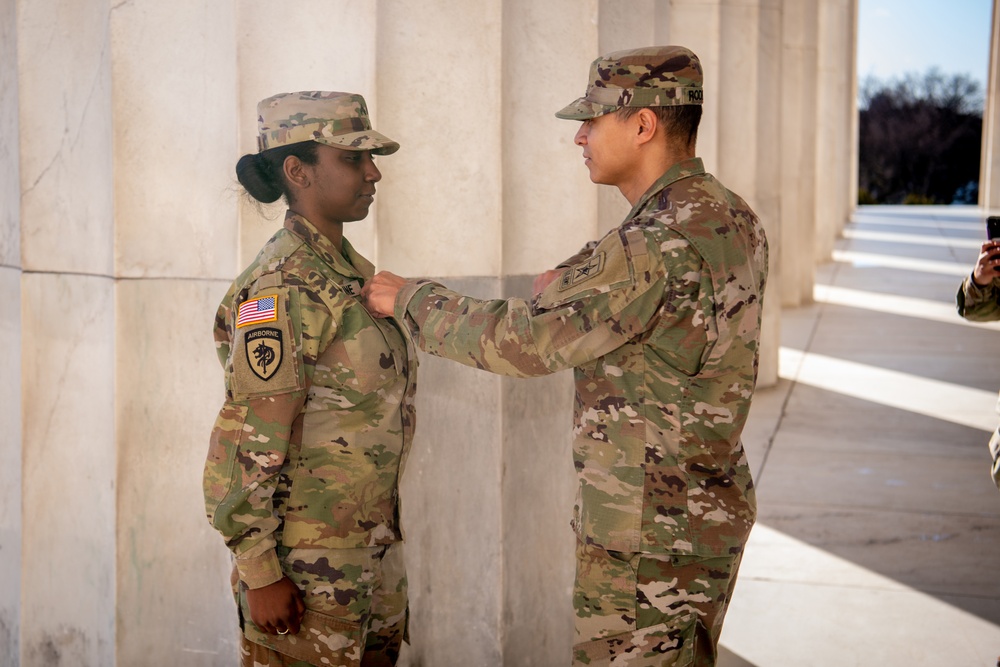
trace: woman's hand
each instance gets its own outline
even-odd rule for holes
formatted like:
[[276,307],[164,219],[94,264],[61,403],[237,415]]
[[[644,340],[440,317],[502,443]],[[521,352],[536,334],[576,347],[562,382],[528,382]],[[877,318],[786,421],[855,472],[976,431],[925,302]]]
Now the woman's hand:
[[247,590],[247,600],[250,610],[251,619],[255,625],[265,633],[280,635],[298,633],[305,608],[299,588],[286,576],[278,581],[262,588]]
[[976,265],[973,271],[973,280],[979,287],[984,287],[990,284],[995,278],[1000,277],[1000,242],[992,240],[984,243]]

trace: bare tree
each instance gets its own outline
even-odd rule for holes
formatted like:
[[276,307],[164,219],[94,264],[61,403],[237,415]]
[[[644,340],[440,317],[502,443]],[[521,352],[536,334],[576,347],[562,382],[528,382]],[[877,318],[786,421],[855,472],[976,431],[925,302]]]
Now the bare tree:
[[884,82],[870,77],[863,81],[859,91],[860,122],[859,133],[859,190],[861,203],[897,204],[902,203],[975,203],[975,190],[979,175],[983,99],[979,83],[965,75],[945,75],[935,68],[922,75],[910,74],[900,79]]

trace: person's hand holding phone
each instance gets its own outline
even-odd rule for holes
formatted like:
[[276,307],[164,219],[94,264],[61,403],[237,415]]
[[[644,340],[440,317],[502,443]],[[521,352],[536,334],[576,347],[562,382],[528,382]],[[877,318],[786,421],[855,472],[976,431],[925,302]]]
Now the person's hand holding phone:
[[980,287],[984,287],[1000,276],[1000,216],[989,216],[986,221],[988,241],[981,246],[981,251],[972,275],[973,282]]
[[981,247],[981,251],[972,275],[973,282],[980,287],[984,287],[988,285],[995,279],[1000,277],[1000,239],[986,241]]

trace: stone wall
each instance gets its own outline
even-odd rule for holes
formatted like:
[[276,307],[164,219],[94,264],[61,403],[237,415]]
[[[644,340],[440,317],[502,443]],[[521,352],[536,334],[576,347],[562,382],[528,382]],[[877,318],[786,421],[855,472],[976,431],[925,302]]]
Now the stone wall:
[[[578,126],[552,114],[584,91],[589,64],[599,53],[657,43],[683,43],[698,52],[706,67],[706,108],[698,146],[709,170],[746,197],[762,216],[771,241],[772,259],[760,381],[776,381],[780,304],[811,299],[812,269],[850,213],[852,153],[843,146],[853,107],[827,104],[853,85],[854,0],[483,0],[478,3],[302,0],[291,9],[260,0],[124,0],[0,0],[0,334],[9,352],[0,378],[0,664],[21,666],[236,665],[235,615],[228,589],[229,554],[203,517],[200,480],[209,431],[222,398],[222,377],[210,336],[215,307],[232,279],[280,224],[281,207],[251,207],[239,195],[232,169],[241,154],[255,150],[255,102],[274,93],[313,88],[364,93],[378,129],[403,144],[399,153],[378,159],[384,176],[370,217],[345,230],[355,245],[380,266],[404,275],[430,275],[477,297],[529,296],[532,278],[617,224],[630,207],[615,189],[591,185],[573,136]],[[569,609],[574,538],[568,526],[575,482],[569,451],[572,384],[568,373],[535,380],[509,380],[422,356],[417,440],[403,487],[406,552],[412,595],[410,665],[547,665],[564,663],[573,634]],[[819,182],[816,161],[837,178]]]

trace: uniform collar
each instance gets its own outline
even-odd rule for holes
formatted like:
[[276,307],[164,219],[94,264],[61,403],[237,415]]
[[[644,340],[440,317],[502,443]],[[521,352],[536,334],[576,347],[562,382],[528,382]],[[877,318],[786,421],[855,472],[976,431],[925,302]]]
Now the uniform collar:
[[342,238],[342,246],[343,252],[339,251],[333,242],[302,216],[289,210],[286,214],[284,224],[285,229],[300,238],[338,274],[353,278],[360,278],[367,280],[374,276],[374,265],[358,253],[346,238]]
[[670,185],[682,179],[705,174],[703,162],[700,158],[695,157],[680,161],[672,166],[648,188],[630,212],[626,219],[630,219],[639,213],[656,194]]

